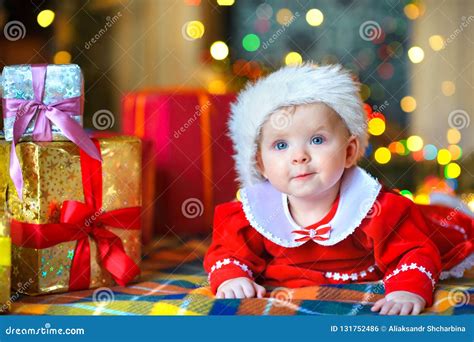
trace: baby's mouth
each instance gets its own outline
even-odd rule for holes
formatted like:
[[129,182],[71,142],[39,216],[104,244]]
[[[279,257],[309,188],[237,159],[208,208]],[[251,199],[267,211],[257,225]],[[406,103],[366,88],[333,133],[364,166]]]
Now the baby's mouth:
[[293,179],[298,180],[303,180],[307,179],[313,175],[317,173],[315,172],[309,172],[307,173],[303,173],[295,177],[293,177]]

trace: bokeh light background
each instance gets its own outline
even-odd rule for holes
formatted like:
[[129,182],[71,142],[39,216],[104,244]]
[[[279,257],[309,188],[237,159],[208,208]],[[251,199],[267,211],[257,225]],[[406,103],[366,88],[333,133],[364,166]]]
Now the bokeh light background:
[[[159,86],[170,87],[199,87],[218,94],[238,91],[244,84],[284,65],[312,62],[317,64],[340,63],[352,71],[361,84],[361,95],[369,118],[368,127],[371,139],[362,164],[385,183],[418,203],[428,203],[431,191],[461,194],[472,207],[474,162],[472,153],[474,146],[472,118],[474,107],[474,2],[469,0],[322,0],[318,1],[290,0],[261,1],[251,0],[121,0],[53,1],[2,0],[0,4],[0,66],[25,63],[78,63],[83,70],[86,82],[85,124],[90,127],[92,113],[105,109],[117,114],[120,110],[120,99],[127,92]],[[119,131],[120,123],[118,114],[113,129]]]

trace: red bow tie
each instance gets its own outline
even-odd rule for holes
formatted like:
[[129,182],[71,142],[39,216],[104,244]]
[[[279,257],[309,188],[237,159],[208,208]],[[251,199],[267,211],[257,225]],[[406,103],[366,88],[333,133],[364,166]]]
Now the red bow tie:
[[331,228],[330,224],[324,224],[322,225],[312,229],[307,228],[304,230],[295,230],[291,233],[303,235],[302,236],[302,237],[295,239],[295,242],[306,241],[311,239],[316,242],[317,241],[325,241],[329,239],[330,235]]

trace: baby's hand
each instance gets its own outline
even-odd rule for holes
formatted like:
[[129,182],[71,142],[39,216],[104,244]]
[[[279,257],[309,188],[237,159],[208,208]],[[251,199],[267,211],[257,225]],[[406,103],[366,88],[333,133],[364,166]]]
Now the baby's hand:
[[266,292],[265,288],[257,284],[248,278],[244,277],[239,277],[224,281],[218,288],[216,295],[216,298],[223,298],[227,299],[232,298],[251,298],[255,296],[262,299]]
[[380,315],[407,315],[411,314],[414,315],[418,315],[425,307],[426,302],[422,297],[416,294],[406,291],[395,291],[388,294],[382,299],[378,300],[371,309],[371,311],[380,311]]

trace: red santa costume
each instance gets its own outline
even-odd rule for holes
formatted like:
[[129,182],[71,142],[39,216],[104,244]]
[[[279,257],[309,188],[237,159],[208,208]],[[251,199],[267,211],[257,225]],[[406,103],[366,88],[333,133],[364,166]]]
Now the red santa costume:
[[352,134],[356,135],[363,150],[367,143],[365,128],[365,116],[358,94],[357,84],[338,66],[316,67],[304,65],[284,68],[248,87],[241,93],[233,106],[229,129],[234,144],[237,171],[241,185],[241,201],[225,203],[216,207],[212,243],[205,256],[204,267],[209,274],[210,285],[214,294],[224,281],[239,277],[247,277],[262,285],[291,287],[383,280],[386,293],[403,290],[417,294],[424,298],[428,307],[433,304],[433,291],[437,280],[452,276],[461,277],[464,271],[474,265],[474,236],[472,215],[461,205],[454,209],[437,205],[421,206],[398,194],[382,187],[379,182],[358,166],[346,170],[342,178],[339,194],[331,209],[323,219],[307,227],[300,227],[291,216],[287,195],[280,192],[259,174],[255,165],[256,144],[261,126],[270,113],[283,106],[317,102],[324,102],[339,114]]

